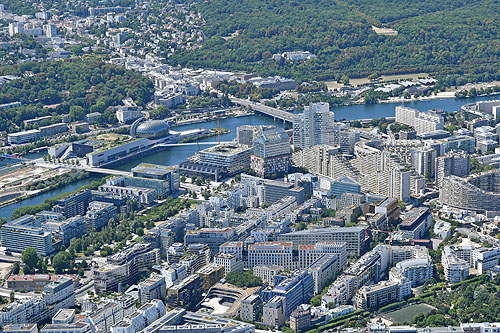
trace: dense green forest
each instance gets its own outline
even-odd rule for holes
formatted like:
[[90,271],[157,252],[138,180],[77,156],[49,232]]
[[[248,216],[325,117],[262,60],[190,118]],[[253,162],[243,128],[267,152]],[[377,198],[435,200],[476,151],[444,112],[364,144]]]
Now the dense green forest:
[[[343,74],[353,77],[365,76],[375,73],[394,73],[427,72],[445,75],[450,74],[476,74],[471,80],[485,80],[500,79],[500,5],[498,0],[436,0],[432,1],[412,0],[306,0],[300,1],[270,0],[210,0],[197,3],[197,10],[201,12],[206,22],[203,28],[207,40],[202,48],[191,50],[178,50],[168,59],[171,63],[197,67],[252,71],[265,75],[281,75],[298,79],[323,79],[338,78]],[[271,60],[271,54],[296,50],[309,51],[316,55],[317,59],[291,62]],[[397,36],[378,35],[371,30],[372,25],[398,30]],[[237,36],[223,39],[236,32]]]
[[[26,76],[19,80],[12,81],[0,87],[0,104],[20,101],[22,106],[6,110],[0,113],[0,130],[7,130],[11,132],[19,130],[24,120],[42,116],[52,115],[55,122],[60,115],[69,113],[71,121],[80,120],[89,112],[101,112],[106,122],[111,123],[116,122],[115,112],[107,107],[121,104],[122,99],[130,97],[140,105],[144,105],[151,100],[154,89],[152,82],[141,74],[110,64],[95,60],[74,60],[37,63],[32,62],[10,66],[0,67],[0,75],[11,74],[19,76],[28,71],[32,72],[34,76]],[[56,106],[51,108],[43,107],[48,105]]]

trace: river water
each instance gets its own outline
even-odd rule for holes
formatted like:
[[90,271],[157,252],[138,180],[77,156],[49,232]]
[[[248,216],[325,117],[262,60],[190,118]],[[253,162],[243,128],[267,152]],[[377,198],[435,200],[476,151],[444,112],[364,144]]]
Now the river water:
[[[461,105],[482,100],[487,100],[496,99],[496,97],[484,97],[465,99],[456,99],[452,98],[410,102],[406,103],[387,103],[368,105],[343,106],[330,109],[335,113],[335,119],[338,120],[344,119],[348,120],[390,117],[394,117],[396,105],[405,105],[423,111],[431,109],[440,109],[451,112],[460,110]],[[128,171],[140,163],[144,162],[163,165],[173,165],[178,164],[201,149],[209,147],[209,145],[199,145],[194,145],[167,148],[162,151],[113,168],[120,170]],[[220,120],[220,126],[230,130],[229,133],[221,135],[220,141],[232,141],[236,136],[236,127],[243,125],[274,125],[283,126],[282,121],[274,121],[272,118],[256,114],[256,115],[224,119]],[[25,206],[36,205],[42,203],[44,199],[51,197],[64,192],[70,192],[85,184],[89,183],[93,178],[89,178],[43,194],[30,199],[1,208],[0,209],[0,217],[4,217],[9,219],[13,211],[18,207]],[[216,121],[186,125],[175,127],[174,130],[178,131],[197,128],[209,129],[218,127]],[[199,140],[199,142],[216,142],[218,137],[212,137]],[[40,157],[42,153],[37,153],[25,156],[29,158],[35,158]]]

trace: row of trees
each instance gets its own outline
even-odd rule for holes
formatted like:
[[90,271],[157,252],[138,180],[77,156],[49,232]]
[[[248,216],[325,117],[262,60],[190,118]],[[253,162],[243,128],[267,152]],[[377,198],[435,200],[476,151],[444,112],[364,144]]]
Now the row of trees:
[[[30,274],[39,273],[46,274],[49,272],[48,267],[51,264],[56,274],[61,274],[70,271],[74,271],[76,267],[75,265],[74,258],[69,252],[63,251],[58,252],[56,255],[49,258],[48,257],[42,258],[33,247],[27,247],[22,253],[21,259],[23,264],[22,268],[24,274]],[[10,271],[14,274],[20,274],[20,267],[19,263],[15,263]],[[87,264],[84,260],[78,267],[83,269],[87,267]]]
[[56,175],[48,179],[43,180],[34,182],[27,186],[26,185],[26,190],[43,190],[43,192],[46,192],[56,188],[62,187],[68,184],[81,180],[88,178],[91,175],[87,172],[83,171],[82,172],[78,171],[72,171],[65,174],[60,175]]

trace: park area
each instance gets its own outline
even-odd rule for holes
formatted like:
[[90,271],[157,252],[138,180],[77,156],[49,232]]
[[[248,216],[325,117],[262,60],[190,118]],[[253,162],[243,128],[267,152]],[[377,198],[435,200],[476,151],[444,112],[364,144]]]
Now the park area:
[[416,305],[411,305],[401,309],[384,314],[382,317],[390,321],[395,324],[402,324],[406,322],[411,322],[414,317],[419,314],[426,314],[432,311],[433,307],[429,305],[425,304],[414,304]]

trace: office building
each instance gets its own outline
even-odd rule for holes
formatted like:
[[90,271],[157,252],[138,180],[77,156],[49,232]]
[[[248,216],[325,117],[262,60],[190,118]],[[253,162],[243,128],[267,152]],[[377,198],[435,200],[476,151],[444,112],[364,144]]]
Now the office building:
[[203,229],[188,231],[184,238],[184,244],[187,246],[191,244],[197,244],[202,243],[208,245],[212,256],[219,252],[219,246],[236,239],[236,233],[234,229],[228,228],[217,229],[215,228],[201,228]]
[[365,228],[361,227],[351,227],[335,228],[313,229],[304,230],[291,233],[279,234],[277,237],[278,241],[292,242],[296,249],[299,245],[308,245],[320,242],[346,242],[346,247],[347,255],[359,256],[364,253],[366,244],[365,233]]
[[8,143],[11,144],[22,144],[31,142],[36,141],[40,139],[41,135],[39,130],[34,129],[32,130],[24,131],[15,133],[11,133],[7,135]]
[[467,153],[471,154],[475,152],[475,141],[474,137],[469,136],[465,135],[454,135],[454,136],[437,140],[438,145],[440,150],[439,155],[443,155],[451,151],[463,151]]
[[248,246],[248,255],[245,263],[246,267],[254,267],[258,265],[278,265],[289,269],[293,269],[295,264],[293,260],[293,244],[290,242],[266,242],[253,244]]
[[399,219],[401,209],[398,203],[398,200],[394,198],[388,197],[377,205],[375,207],[375,214],[379,213],[384,215],[388,218],[387,219],[388,224],[391,224],[395,222]]
[[244,267],[243,260],[243,258],[234,253],[227,253],[219,252],[221,253],[217,253],[214,257],[214,263],[221,265],[224,267],[224,274],[226,275],[231,272],[236,271],[242,271]]
[[199,154],[199,163],[203,165],[208,165],[222,168],[226,172],[228,176],[234,175],[241,172],[245,169],[250,167],[250,159],[252,148],[242,145],[225,144],[203,149]]
[[287,173],[291,164],[290,139],[283,128],[276,128],[272,129],[265,129],[258,131],[253,140],[253,153],[251,156],[251,168],[259,177],[265,177],[274,174]]
[[395,116],[396,118],[396,122],[407,125],[413,127],[418,134],[431,132],[442,129],[444,126],[444,119],[441,115],[434,111],[419,112],[418,110],[407,107],[401,106],[396,106]]
[[214,285],[221,280],[224,276],[224,266],[214,263],[210,263],[197,270],[196,273],[200,278],[202,282],[202,289],[206,292]]
[[[160,190],[157,186],[153,187],[158,193],[159,197],[166,197],[174,193],[178,192],[180,184],[180,177],[177,169],[172,167],[160,165],[152,164],[142,163],[137,166],[131,169],[134,178],[142,178],[165,181],[162,185]],[[129,179],[125,181],[133,186],[132,182],[133,181]],[[148,182],[145,182],[143,187],[151,188],[147,186]]]
[[285,324],[286,318],[286,309],[285,298],[281,296],[275,296],[265,304],[263,308],[263,323],[268,326],[274,327],[275,329],[279,329]]
[[326,144],[330,144],[333,140],[334,114],[330,112],[328,103],[312,103],[308,106],[304,106],[303,115],[295,116],[293,120],[293,140],[295,148],[308,148],[317,145]]
[[262,314],[263,309],[263,305],[262,300],[260,296],[255,294],[251,294],[242,300],[240,304],[239,310],[239,314],[242,321],[249,322],[257,322]]
[[300,305],[305,303],[309,303],[310,299],[314,296],[314,281],[311,273],[306,270],[297,270],[278,283],[275,283],[274,287],[270,290],[263,290],[261,294],[264,301],[269,301],[276,296],[280,296],[284,298],[285,304],[285,317],[289,318],[290,314]]
[[0,230],[0,238],[2,246],[8,250],[14,252],[22,252],[28,247],[33,247],[39,255],[46,256],[50,254],[54,251],[51,233],[43,230],[40,226],[41,219],[33,216],[34,215],[26,215],[3,225]]
[[432,225],[432,215],[427,207],[415,207],[404,215],[404,219],[400,225],[400,230],[410,232],[414,240],[415,239],[421,239],[425,236]]
[[198,275],[194,274],[187,277],[183,280],[172,286],[173,287],[168,288],[166,304],[173,307],[181,307],[188,310],[194,308],[202,299],[203,288],[202,287],[202,280]]
[[77,215],[85,216],[88,207],[91,200],[92,195],[90,190],[82,190],[76,193],[71,194],[57,201],[57,204],[53,208],[54,211],[62,214],[67,218],[73,217]]
[[304,269],[309,267],[326,254],[333,254],[337,257],[336,263],[337,267],[337,271],[341,271],[347,263],[347,246],[345,242],[318,242],[318,243],[307,245],[298,245],[298,251],[299,267]]
[[356,143],[360,141],[360,132],[356,130],[339,130],[341,131],[337,131],[338,139],[335,138],[337,142],[334,143],[340,147],[340,152],[345,155],[353,155],[354,153],[354,147]]
[[348,177],[340,177],[342,178],[335,179],[331,184],[330,188],[329,195],[340,196],[344,193],[357,193],[357,194],[361,193],[361,187],[359,183]]

